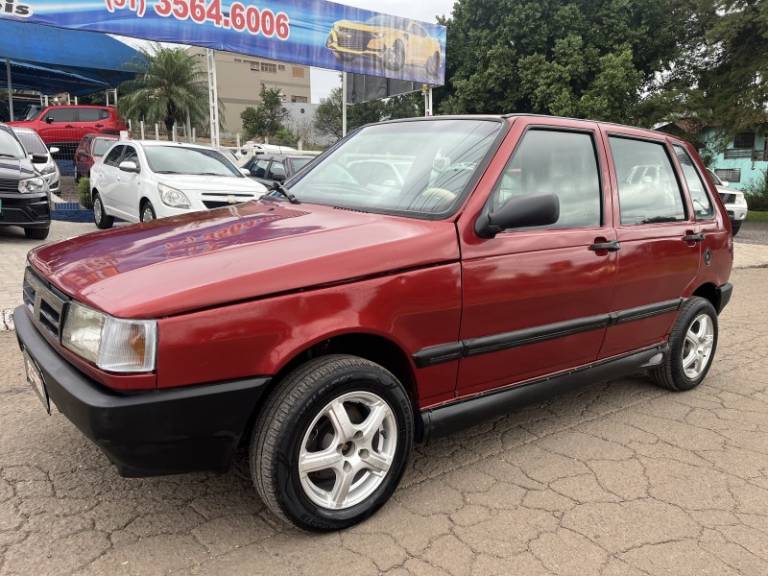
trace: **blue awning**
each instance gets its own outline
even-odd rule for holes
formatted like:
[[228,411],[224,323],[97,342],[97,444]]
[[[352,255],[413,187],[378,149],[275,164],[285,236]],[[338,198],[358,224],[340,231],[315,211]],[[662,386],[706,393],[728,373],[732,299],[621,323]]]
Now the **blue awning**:
[[[0,19],[0,58],[9,58],[12,62],[12,84],[16,87],[39,91],[45,94],[68,92],[74,95],[80,95],[119,85],[123,81],[130,79],[141,70],[145,62],[142,53],[105,34],[85,31],[61,29],[38,24]],[[4,74],[0,74],[0,83],[4,84]]]

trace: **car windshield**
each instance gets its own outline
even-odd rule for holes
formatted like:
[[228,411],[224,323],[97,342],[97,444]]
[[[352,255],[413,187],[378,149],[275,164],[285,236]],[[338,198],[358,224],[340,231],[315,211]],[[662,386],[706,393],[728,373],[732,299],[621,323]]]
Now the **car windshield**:
[[155,173],[216,176],[235,177],[242,177],[241,172],[218,151],[209,149],[174,146],[156,145],[158,146],[145,146],[144,149],[150,169]]
[[14,131],[24,147],[29,154],[42,155],[48,155],[48,150],[36,132],[29,130],[24,130],[14,129]]
[[6,129],[0,129],[0,158],[8,158],[21,159],[26,157],[26,153],[17,139]]
[[92,153],[94,157],[100,157],[104,155],[110,147],[115,141],[114,139],[102,138],[95,138],[93,144],[93,151]]
[[455,209],[463,196],[470,181],[502,128],[502,122],[491,120],[445,119],[388,123],[369,126],[360,130],[327,155],[315,161],[303,177],[290,185],[290,192],[303,202],[315,203],[375,212],[386,212],[421,217],[446,215]]

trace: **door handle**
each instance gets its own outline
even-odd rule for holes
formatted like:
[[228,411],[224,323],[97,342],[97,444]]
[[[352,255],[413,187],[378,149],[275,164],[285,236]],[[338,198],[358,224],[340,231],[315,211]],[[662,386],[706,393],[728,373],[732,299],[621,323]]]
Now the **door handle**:
[[620,242],[617,240],[605,241],[607,240],[597,239],[602,241],[596,242],[589,246],[589,250],[597,252],[601,251],[614,252],[620,250]]
[[102,128],[103,126],[103,124],[95,124],[95,127],[98,128]]
[[75,128],[71,125],[65,125],[64,127],[68,129]]
[[700,242],[704,240],[705,238],[704,234],[700,233],[688,233],[683,237],[683,241],[688,242]]

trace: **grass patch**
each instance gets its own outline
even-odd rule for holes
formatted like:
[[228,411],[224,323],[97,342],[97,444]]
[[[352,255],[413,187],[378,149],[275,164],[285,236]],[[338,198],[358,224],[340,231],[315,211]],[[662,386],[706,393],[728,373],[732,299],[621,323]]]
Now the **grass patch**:
[[748,213],[747,220],[751,222],[768,222],[768,211],[756,211],[750,210]]

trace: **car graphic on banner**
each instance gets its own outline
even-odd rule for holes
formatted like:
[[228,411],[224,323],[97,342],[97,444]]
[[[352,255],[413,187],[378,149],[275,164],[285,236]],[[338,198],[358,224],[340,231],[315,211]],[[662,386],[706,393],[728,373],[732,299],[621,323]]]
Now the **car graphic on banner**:
[[358,57],[370,57],[374,66],[397,72],[408,66],[423,68],[430,77],[435,77],[440,73],[441,51],[440,41],[432,37],[419,23],[405,20],[399,26],[393,18],[385,16],[376,16],[366,22],[360,22],[345,20],[335,22],[329,34],[326,45],[342,63],[347,63]]
[[63,3],[59,0],[24,0],[10,5],[13,9],[0,10],[0,18],[66,28],[114,34],[156,41],[192,45],[318,67],[439,86],[444,83],[446,30],[444,26],[387,15],[323,0],[134,0],[87,0],[83,2]]

